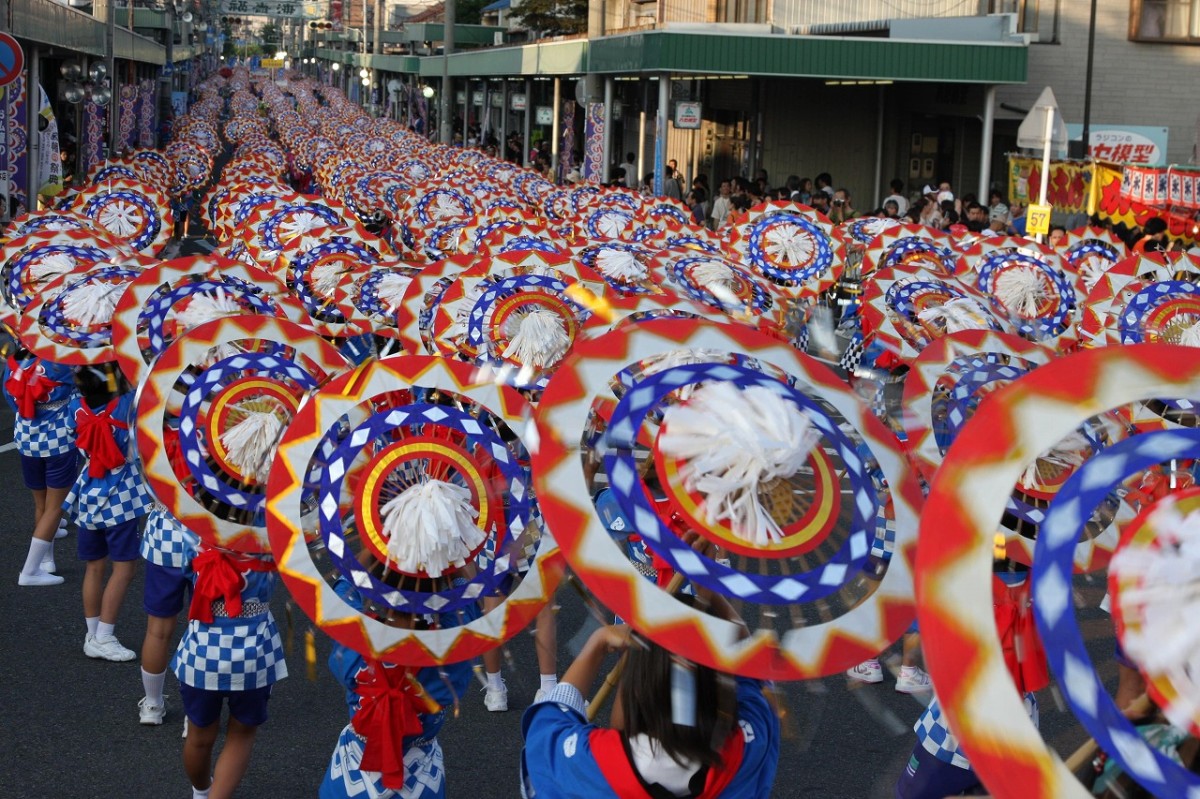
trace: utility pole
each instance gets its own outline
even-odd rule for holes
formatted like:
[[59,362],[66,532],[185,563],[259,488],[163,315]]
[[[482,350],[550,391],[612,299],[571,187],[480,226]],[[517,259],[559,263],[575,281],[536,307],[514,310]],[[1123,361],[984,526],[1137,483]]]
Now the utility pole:
[[453,121],[452,117],[453,101],[453,88],[449,71],[449,59],[454,47],[454,32],[456,12],[456,0],[446,0],[444,7],[443,38],[442,89],[440,108],[440,137],[441,143],[448,145],[452,142],[453,134]]

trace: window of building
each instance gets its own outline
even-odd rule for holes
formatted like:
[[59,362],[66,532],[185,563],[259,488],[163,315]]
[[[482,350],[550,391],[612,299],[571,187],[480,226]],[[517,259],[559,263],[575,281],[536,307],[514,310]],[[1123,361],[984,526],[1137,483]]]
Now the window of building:
[[1132,0],[1131,9],[1130,39],[1148,42],[1200,43],[1200,0]]
[[1057,43],[1059,39],[1059,13],[1062,0],[989,0],[989,13],[1007,13],[1016,15],[1017,32],[1030,34],[1032,41],[1040,43]]

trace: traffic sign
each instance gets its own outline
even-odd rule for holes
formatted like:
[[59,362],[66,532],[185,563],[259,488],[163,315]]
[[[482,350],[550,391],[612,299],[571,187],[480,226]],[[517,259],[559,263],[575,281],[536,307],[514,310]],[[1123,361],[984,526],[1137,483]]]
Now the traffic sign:
[[6,86],[17,80],[24,68],[24,56],[22,48],[15,38],[9,34],[0,32],[0,86]]
[[284,67],[285,63],[284,59],[261,59],[260,66],[265,69],[279,69]]
[[1049,233],[1052,207],[1048,205],[1030,204],[1027,210],[1027,217],[1026,232],[1031,235],[1038,234],[1044,235]]

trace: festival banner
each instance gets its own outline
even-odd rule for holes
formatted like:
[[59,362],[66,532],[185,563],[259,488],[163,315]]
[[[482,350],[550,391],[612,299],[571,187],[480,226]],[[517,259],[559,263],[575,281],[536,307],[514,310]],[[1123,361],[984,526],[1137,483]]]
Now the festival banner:
[[84,175],[89,174],[92,168],[103,160],[106,119],[105,108],[94,103],[89,100],[84,104],[84,132],[83,145],[85,149],[83,169]]
[[[1066,213],[1089,213],[1094,204],[1092,173],[1092,165],[1087,162],[1053,160],[1050,165],[1050,176],[1047,193],[1047,203],[1059,211]],[[1041,159],[1009,155],[1009,202],[1026,205],[1039,200],[1042,164]]]
[[[1126,189],[1126,184],[1134,179],[1128,167],[1124,169],[1114,164],[1099,162],[1094,165],[1094,181],[1097,186],[1096,207],[1094,213],[1115,225],[1123,224],[1130,229],[1143,227],[1148,220],[1155,217],[1163,219],[1168,225],[1168,235],[1173,239],[1182,239],[1187,246],[1194,246],[1200,239],[1200,225],[1186,212],[1165,211],[1134,200]],[[1144,184],[1145,176],[1138,174],[1139,181]]]
[[120,86],[119,95],[119,115],[118,119],[119,129],[118,141],[122,151],[132,149],[136,144],[136,130],[138,95],[138,91],[136,86],[126,84]]
[[585,127],[585,151],[583,167],[583,177],[586,182],[596,184],[605,182],[603,158],[603,142],[605,131],[604,103],[588,103]]
[[0,166],[8,173],[10,197],[15,197],[24,209],[27,205],[25,179],[28,149],[26,117],[26,102],[25,77],[22,73],[14,82],[3,88],[3,97],[0,101],[4,106],[4,116],[6,132],[0,155]]
[[575,122],[576,107],[577,103],[573,100],[563,101],[561,140],[559,162],[559,174],[555,176],[557,182],[561,182],[565,176],[574,166]]
[[60,193],[63,187],[62,162],[57,121],[45,90],[39,85],[39,119],[38,123],[39,143],[39,164],[38,173],[41,183],[38,192],[41,196],[52,197]]
[[155,124],[157,100],[157,83],[152,79],[147,79],[142,81],[139,87],[140,102],[138,136],[138,145],[143,148],[153,148],[155,144]]

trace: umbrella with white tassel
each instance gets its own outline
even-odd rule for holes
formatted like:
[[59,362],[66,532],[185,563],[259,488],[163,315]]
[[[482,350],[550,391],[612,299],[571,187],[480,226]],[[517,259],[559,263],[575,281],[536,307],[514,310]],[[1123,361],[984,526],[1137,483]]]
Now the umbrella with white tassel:
[[969,330],[990,330],[991,326],[988,313],[976,302],[968,297],[955,297],[942,304],[926,308],[918,312],[917,318],[928,326],[939,322],[947,334]]
[[1090,455],[1093,449],[1092,442],[1076,430],[1058,442],[1054,447],[1042,454],[1033,462],[1028,465],[1019,479],[1019,486],[1035,489],[1042,484],[1048,472],[1052,474],[1073,469],[1082,464]]
[[821,436],[804,411],[769,387],[755,386],[743,390],[729,381],[710,382],[695,391],[687,403],[668,408],[657,446],[665,454],[685,461],[681,469],[686,489],[704,494],[702,508],[706,523],[728,522],[736,536],[756,546],[766,546],[784,537],[783,531],[762,505],[759,492],[773,481],[792,477],[803,467]]
[[566,354],[572,343],[562,318],[557,314],[545,308],[536,307],[518,318],[509,320],[506,331],[510,336],[509,341],[502,353],[502,358],[519,363],[523,369],[544,370],[554,365]]
[[1037,266],[1023,265],[1001,270],[995,279],[994,288],[995,297],[1009,312],[1028,319],[1036,318],[1047,296],[1047,282],[1041,270]]

